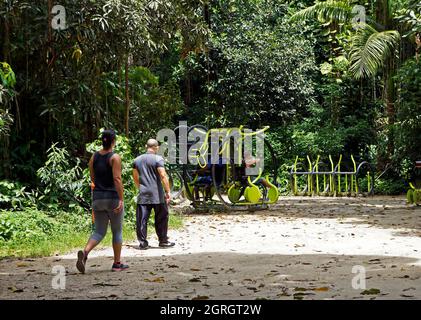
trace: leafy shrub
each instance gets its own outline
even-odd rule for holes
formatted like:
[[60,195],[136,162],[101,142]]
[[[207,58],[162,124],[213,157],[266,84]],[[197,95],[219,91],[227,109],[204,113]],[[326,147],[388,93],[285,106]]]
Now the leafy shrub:
[[420,160],[421,156],[420,152],[421,148],[421,68],[421,62],[418,62],[414,59],[409,59],[399,70],[395,79],[397,83],[401,84],[398,90],[399,96],[396,119],[394,127],[395,141],[395,150],[394,163],[400,166],[405,159],[410,160],[411,163],[416,160]]
[[404,181],[397,180],[393,179],[378,179],[375,184],[375,192],[376,194],[389,195],[399,195],[405,193],[407,188],[405,185]]
[[62,207],[62,208],[75,207],[75,197],[82,200],[84,196],[84,188],[88,189],[88,183],[82,174],[82,169],[79,165],[80,163],[80,159],[76,158],[76,162],[73,166],[70,162],[71,157],[66,149],[58,147],[57,143],[55,143],[47,150],[47,160],[44,166],[37,170],[37,174],[41,181],[45,186],[42,190],[42,194],[39,198],[40,203],[51,209]]
[[1,180],[0,183],[0,209],[12,209],[14,210],[32,206],[35,204],[35,199],[34,194],[26,191],[26,187],[17,182],[13,182],[5,180]]
[[[13,118],[11,114],[10,114],[8,110],[4,110],[0,109],[0,137],[4,135],[8,135],[10,131],[10,128],[13,122]],[[0,85],[0,104],[2,101],[2,95],[4,94],[3,92],[5,91],[1,84]]]
[[[87,212],[86,209],[90,204],[91,200],[89,168],[82,169],[80,165],[80,159],[76,158],[74,164],[69,162],[70,157],[68,151],[64,148],[58,147],[56,143],[49,148],[46,164],[37,171],[38,175],[45,187],[40,190],[41,195],[39,199],[38,207],[42,209],[48,208],[49,210],[56,211],[65,210],[73,212]],[[134,159],[133,152],[128,140],[125,136],[118,135],[114,152],[118,153],[122,159],[122,178],[124,186],[126,221],[134,221],[136,208],[136,202],[137,190],[133,182],[132,175],[132,163]],[[92,154],[103,147],[99,136],[98,139],[86,145],[86,150]]]
[[35,209],[27,209],[24,211],[16,211],[12,212],[8,211],[0,211],[0,238],[4,241],[27,242],[35,242],[48,239],[61,234],[74,232],[78,230],[89,230],[89,219],[73,214],[59,213],[63,215],[58,218],[53,218],[46,213]]

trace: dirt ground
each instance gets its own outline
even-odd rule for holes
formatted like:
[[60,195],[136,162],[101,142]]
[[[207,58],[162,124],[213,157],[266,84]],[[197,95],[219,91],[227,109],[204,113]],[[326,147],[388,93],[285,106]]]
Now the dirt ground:
[[[76,250],[66,255],[36,259],[5,259],[0,261],[0,299],[275,299],[421,299],[421,207],[407,206],[403,197],[335,198],[322,198],[281,197],[278,203],[269,210],[254,212],[234,212],[215,214],[186,214],[184,228],[177,231],[169,230],[170,240],[176,241],[176,247],[169,249],[158,249],[156,235],[150,234],[150,244],[155,247],[145,251],[136,250],[136,243],[126,243],[123,251],[124,261],[130,265],[130,269],[123,272],[111,272],[112,252],[111,248],[94,251],[89,257],[86,275],[79,274],[75,268]],[[66,275],[60,283],[53,271],[54,266],[64,267]],[[53,284],[65,284],[65,289],[53,288]]]

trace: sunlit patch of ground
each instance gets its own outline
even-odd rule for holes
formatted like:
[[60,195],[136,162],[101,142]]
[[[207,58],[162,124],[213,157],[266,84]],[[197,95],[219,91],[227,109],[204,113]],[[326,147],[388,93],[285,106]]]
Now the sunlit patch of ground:
[[[69,299],[191,299],[197,297],[213,299],[331,299],[406,299],[421,298],[421,208],[406,205],[404,197],[347,198],[303,198],[289,197],[280,199],[279,203],[269,210],[256,212],[232,212],[221,214],[186,214],[184,229],[170,232],[171,240],[178,244],[171,249],[158,249],[156,236],[152,234],[150,244],[156,247],[145,251],[136,250],[136,243],[129,243],[125,246],[123,254],[131,267],[127,273],[111,273],[112,249],[93,251],[88,261],[87,274],[79,275],[75,268],[75,252],[59,257],[39,259],[0,261],[0,299],[36,298]],[[53,290],[51,284],[53,276],[51,272],[53,265],[62,265],[67,269],[66,290]],[[365,284],[365,290],[361,285],[361,278]],[[357,279],[360,286],[354,286]]]

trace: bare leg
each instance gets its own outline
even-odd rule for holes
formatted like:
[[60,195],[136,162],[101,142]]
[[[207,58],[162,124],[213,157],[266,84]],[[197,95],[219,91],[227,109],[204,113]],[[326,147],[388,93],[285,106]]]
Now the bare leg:
[[85,273],[85,266],[88,256],[89,252],[92,251],[93,248],[95,248],[99,242],[99,241],[93,239],[89,239],[85,247],[84,251],[78,251],[78,260],[76,264],[77,269],[82,273]]
[[113,243],[114,259],[114,263],[120,263],[121,261],[121,255],[122,247],[122,243]]
[[271,189],[271,185],[265,180],[267,179],[262,179],[261,182],[265,187],[269,189],[270,187]]
[[89,240],[84,250],[85,252],[86,257],[89,253],[91,251],[97,246],[99,242],[93,239],[89,239]]

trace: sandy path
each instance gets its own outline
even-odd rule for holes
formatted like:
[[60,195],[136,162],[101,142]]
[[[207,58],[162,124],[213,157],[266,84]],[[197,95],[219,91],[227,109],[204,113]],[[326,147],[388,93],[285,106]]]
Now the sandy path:
[[[98,250],[92,253],[88,261],[87,275],[78,274],[75,268],[75,252],[63,256],[40,259],[0,260],[0,299],[191,299],[195,298],[226,299],[408,299],[421,299],[421,207],[406,206],[404,197],[346,198],[283,198],[270,210],[251,213],[245,212],[232,212],[228,214],[186,214],[184,229],[170,232],[171,239],[177,242],[177,246],[171,249],[152,248],[146,251],[135,250],[136,243],[127,244],[124,249],[125,261],[130,264],[130,270],[123,273],[111,273],[112,253],[110,249]],[[352,268],[358,265],[365,268],[366,289],[379,289],[378,293],[370,295],[361,294],[365,289],[352,287],[353,277]],[[52,267],[56,265],[64,266],[67,273],[65,290],[52,289],[53,276]],[[151,246],[158,244],[155,235],[151,235]]]

